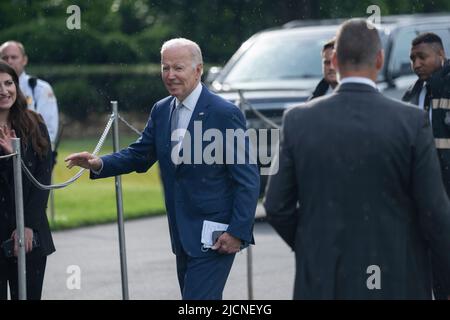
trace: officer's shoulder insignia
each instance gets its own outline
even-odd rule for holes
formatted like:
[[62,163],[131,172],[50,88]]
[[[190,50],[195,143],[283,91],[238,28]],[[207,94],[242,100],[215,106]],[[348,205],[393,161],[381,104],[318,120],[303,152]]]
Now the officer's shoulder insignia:
[[28,96],[26,96],[26,101],[28,106],[32,104],[32,97]]
[[446,112],[445,115],[444,123],[448,126],[450,126],[450,112]]

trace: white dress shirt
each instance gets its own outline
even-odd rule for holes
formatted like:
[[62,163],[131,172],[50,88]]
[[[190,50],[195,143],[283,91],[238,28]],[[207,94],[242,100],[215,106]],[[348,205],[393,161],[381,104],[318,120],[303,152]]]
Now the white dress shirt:
[[178,107],[180,103],[184,106],[179,110],[178,117],[178,124],[177,129],[184,129],[178,131],[180,134],[176,140],[177,141],[183,138],[189,124],[192,114],[201,94],[202,90],[202,85],[200,81],[193,91],[182,101],[176,98],[176,106]]
[[348,77],[341,79],[339,83],[341,84],[348,83],[354,83],[365,84],[370,86],[378,90],[377,86],[376,86],[375,82],[368,78],[362,77]]
[[[50,84],[38,78],[34,92],[34,94],[28,82],[30,77],[24,70],[19,77],[19,86],[27,102],[28,108],[42,115],[48,130],[53,148],[56,141],[58,130],[59,119],[58,118],[58,108],[56,98],[50,85]],[[36,104],[34,100],[34,99],[36,99]]]
[[[424,106],[426,94],[427,94],[426,82],[424,82],[419,97],[418,105],[421,109],[425,110]],[[430,109],[428,113],[429,115],[430,123],[432,123],[432,113]]]

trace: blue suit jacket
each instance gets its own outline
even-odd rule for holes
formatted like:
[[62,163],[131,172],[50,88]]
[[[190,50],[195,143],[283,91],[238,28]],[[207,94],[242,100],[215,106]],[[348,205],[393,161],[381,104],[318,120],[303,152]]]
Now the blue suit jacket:
[[[245,164],[205,164],[203,160],[201,164],[182,164],[175,166],[171,160],[170,121],[170,114],[175,98],[171,96],[157,102],[153,107],[146,127],[137,141],[119,152],[102,157],[103,169],[99,175],[90,174],[92,179],[101,178],[133,172],[145,172],[158,160],[164,189],[166,206],[173,252],[177,254],[182,248],[189,256],[199,257],[215,254],[212,250],[205,252],[201,251],[201,232],[204,220],[229,224],[227,232],[248,244],[253,242],[252,230],[259,191],[259,175],[257,165],[245,160]],[[225,129],[246,129],[245,120],[240,110],[234,105],[211,92],[204,86],[187,128],[190,133],[192,142],[200,137],[194,137],[194,121],[202,121],[202,136],[205,131],[212,128],[220,130],[225,138]],[[227,151],[224,142],[222,147],[224,159]],[[247,143],[244,151],[248,156],[249,150]],[[192,155],[195,149],[191,141]],[[203,148],[211,142],[203,142]],[[237,146],[233,150],[237,155]]]

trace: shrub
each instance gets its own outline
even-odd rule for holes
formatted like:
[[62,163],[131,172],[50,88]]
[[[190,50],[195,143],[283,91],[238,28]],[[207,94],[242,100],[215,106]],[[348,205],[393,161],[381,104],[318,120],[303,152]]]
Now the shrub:
[[23,43],[26,49],[31,64],[35,61],[42,63],[69,63],[73,64],[92,63],[101,63],[105,61],[106,53],[102,38],[99,33],[85,25],[82,26],[81,30],[68,30],[64,19],[48,19],[42,22],[35,20],[29,23],[4,30],[0,32],[0,41],[17,40]]
[[53,85],[56,96],[58,100],[59,111],[74,119],[75,120],[84,120],[90,112],[96,111],[106,104],[101,100],[103,100],[95,87],[90,84],[87,79],[76,78],[78,79],[60,80]]
[[42,66],[29,69],[29,73],[46,80],[53,86],[60,111],[70,118],[83,121],[94,112],[102,114],[110,112],[110,100],[118,100],[120,111],[143,112],[148,112],[154,103],[167,95],[160,77],[159,66],[151,65],[135,65],[131,66],[125,65],[118,66],[110,65],[100,66],[52,66],[48,67]]

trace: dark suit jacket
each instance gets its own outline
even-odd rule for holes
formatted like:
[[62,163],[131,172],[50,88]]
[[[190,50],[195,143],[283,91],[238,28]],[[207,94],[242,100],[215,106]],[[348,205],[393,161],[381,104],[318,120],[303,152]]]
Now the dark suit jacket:
[[[24,216],[25,226],[37,231],[39,239],[40,245],[38,249],[42,255],[48,255],[55,251],[55,249],[48,222],[46,212],[49,191],[41,190],[35,187],[23,172],[22,174],[24,209]],[[13,231],[16,227],[15,210],[14,185],[12,158],[0,160],[0,209],[0,241],[2,242],[10,238]],[[50,147],[45,157],[41,160],[33,149],[30,140],[26,149],[22,148],[22,158],[27,167],[36,179],[43,184],[49,185],[51,181],[51,168],[52,160]],[[40,127],[48,141],[50,145],[47,129],[43,123]]]
[[[158,160],[163,184],[173,251],[176,255],[182,248],[189,256],[198,257],[216,254],[213,250],[204,253],[201,249],[201,232],[204,220],[229,224],[227,232],[248,244],[253,242],[252,234],[254,217],[259,191],[259,174],[256,164],[235,164],[229,165],[215,164],[207,165],[203,160],[201,164],[182,164],[175,166],[171,159],[170,124],[170,114],[175,98],[168,97],[154,104],[148,123],[141,137],[127,148],[117,153],[102,157],[103,168],[99,176],[91,174],[91,178],[100,178],[132,172],[145,172]],[[211,92],[204,86],[187,128],[192,138],[191,142],[192,158],[194,154],[193,140],[202,138],[194,135],[194,121],[200,121],[202,125],[202,134],[209,129],[219,129],[225,138],[225,129],[245,129],[245,121],[240,109]],[[227,151],[224,143],[221,149],[225,159]],[[247,144],[244,152],[248,156],[249,149]],[[210,143],[203,141],[203,148]],[[238,153],[236,145],[233,152]]]
[[[448,272],[450,268],[450,204],[443,185],[438,160],[428,119],[424,112],[408,105],[385,97],[369,85],[349,83],[340,85],[332,95],[312,100],[303,108],[297,107],[288,111],[284,117],[278,174],[270,178],[264,205],[270,222],[296,253],[296,274],[294,299],[431,299],[431,272],[430,251],[434,252]],[[380,267],[380,289],[368,289],[367,282],[372,282],[373,265]]]
[[324,96],[327,92],[329,88],[330,85],[326,82],[325,78],[322,78],[320,82],[317,85],[315,89],[311,95],[307,98],[307,101],[309,101],[319,97]]

